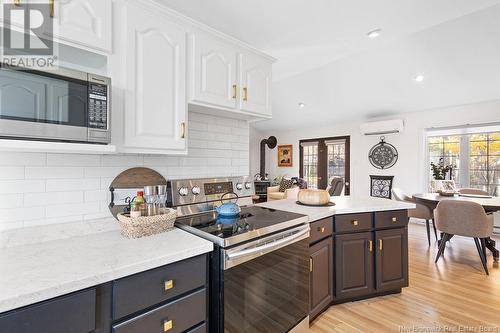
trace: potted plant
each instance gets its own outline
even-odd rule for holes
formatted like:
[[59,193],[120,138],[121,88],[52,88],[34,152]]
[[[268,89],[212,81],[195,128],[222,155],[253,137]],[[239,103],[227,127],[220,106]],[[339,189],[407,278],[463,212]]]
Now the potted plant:
[[[456,165],[451,164],[449,165],[445,165],[444,158],[440,158],[438,165],[433,162],[430,163],[433,177],[430,188],[431,192],[446,191],[454,191],[456,190],[454,182],[452,179],[452,172]],[[449,180],[446,180],[447,175],[449,175]]]

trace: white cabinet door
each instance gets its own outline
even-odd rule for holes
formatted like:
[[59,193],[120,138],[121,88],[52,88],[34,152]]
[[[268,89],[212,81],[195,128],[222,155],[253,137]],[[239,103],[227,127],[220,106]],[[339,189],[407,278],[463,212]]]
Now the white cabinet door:
[[206,34],[196,33],[191,35],[190,64],[190,101],[205,103],[215,107],[220,106],[235,109],[237,106],[237,93],[236,70],[237,52],[234,46],[223,42]]
[[244,111],[266,115],[271,115],[271,95],[272,73],[272,66],[270,62],[256,55],[248,53],[240,54],[240,75],[241,81],[240,85],[241,89],[240,100],[240,109]]
[[128,3],[125,11],[126,23],[123,28],[126,34],[125,76],[124,81],[126,85],[125,97],[125,146],[134,148],[186,151],[186,124],[187,106],[185,92],[186,64],[186,30],[170,21],[161,14],[142,6]]
[[112,48],[112,0],[54,0],[53,10],[54,30],[54,38],[62,42],[67,42],[94,49],[110,52]]

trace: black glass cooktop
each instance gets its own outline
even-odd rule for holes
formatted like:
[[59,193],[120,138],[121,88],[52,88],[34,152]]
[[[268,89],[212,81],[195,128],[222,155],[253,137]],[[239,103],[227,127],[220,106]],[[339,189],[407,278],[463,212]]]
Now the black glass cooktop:
[[242,207],[241,215],[233,218],[225,217],[218,217],[216,212],[209,212],[191,216],[180,217],[176,220],[176,224],[181,227],[188,226],[221,239],[223,239],[257,231],[261,234],[267,234],[266,229],[270,232],[272,231],[268,229],[274,229],[281,224],[301,218],[305,217],[304,215],[261,207],[257,206]]

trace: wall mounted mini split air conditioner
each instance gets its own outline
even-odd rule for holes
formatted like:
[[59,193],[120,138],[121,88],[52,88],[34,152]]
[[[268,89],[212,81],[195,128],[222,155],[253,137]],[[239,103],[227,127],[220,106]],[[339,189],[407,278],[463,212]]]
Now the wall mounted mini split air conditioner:
[[379,121],[373,122],[369,122],[361,124],[360,127],[361,134],[369,136],[370,135],[380,135],[389,134],[400,133],[404,131],[404,121],[401,119],[395,119],[393,120]]

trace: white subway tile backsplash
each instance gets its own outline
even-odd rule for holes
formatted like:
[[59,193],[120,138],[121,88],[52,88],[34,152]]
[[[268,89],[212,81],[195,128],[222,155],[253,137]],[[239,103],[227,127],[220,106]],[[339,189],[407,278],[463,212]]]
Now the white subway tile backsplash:
[[4,167],[0,167],[0,180],[11,180],[24,179],[25,177],[25,170],[24,166],[2,166]]
[[24,207],[32,207],[52,205],[57,204],[80,203],[84,202],[84,191],[73,191],[71,192],[57,192],[35,193],[28,193],[24,195]]
[[46,164],[46,154],[42,153],[32,153],[10,152],[0,152],[0,165],[3,166],[42,166]]
[[53,154],[49,153],[47,156],[47,166],[99,166],[101,161],[101,156],[97,155],[75,154],[70,157],[69,159],[67,154]]
[[0,194],[0,209],[17,208],[22,207],[23,205],[23,199],[24,195],[22,194]]
[[86,179],[82,178],[80,179],[50,179],[46,181],[46,191],[49,192],[65,191],[86,190],[95,190],[100,189],[101,178],[88,178]]
[[168,179],[200,177],[229,176],[248,175],[249,166],[249,125],[247,121],[224,118],[190,112],[188,127],[188,156],[130,155],[102,155],[0,152],[0,230],[41,225],[88,220],[110,216],[108,206],[110,198],[109,186],[117,175],[128,168],[139,166],[152,168]]
[[57,167],[53,166],[51,167],[26,167],[25,173],[26,175],[26,179],[50,179],[73,178],[83,178],[84,174],[84,167]]
[[28,193],[35,193],[44,192],[46,188],[45,184],[45,180],[13,180],[9,181],[0,181],[0,194],[7,194]]
[[100,212],[100,206],[99,202],[87,202],[83,204],[66,204],[54,205],[45,207],[46,213],[46,218],[51,218],[82,215],[96,213]]

